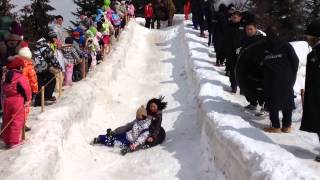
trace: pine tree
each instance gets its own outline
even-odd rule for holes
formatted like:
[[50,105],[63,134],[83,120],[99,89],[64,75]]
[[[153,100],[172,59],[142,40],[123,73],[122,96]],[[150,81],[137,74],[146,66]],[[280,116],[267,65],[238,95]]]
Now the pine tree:
[[21,23],[24,29],[25,33],[28,38],[29,36],[31,40],[36,40],[42,37],[47,37],[49,30],[48,24],[52,21],[53,17],[54,16],[47,14],[51,11],[56,10],[51,6],[49,5],[50,1],[51,0],[30,0],[33,2],[29,5],[25,5],[23,9],[21,9],[22,14],[21,19]]
[[[73,1],[78,7],[76,11],[77,12],[72,12],[72,14],[78,17],[83,13],[86,13],[92,15],[96,14],[97,8],[102,7],[103,3],[103,0],[73,0]],[[76,26],[77,24],[77,22],[75,22],[71,21],[72,24]]]
[[319,19],[320,17],[320,0],[306,0],[305,5],[305,10],[306,18],[308,23],[315,19]]
[[15,15],[10,11],[16,6],[12,4],[11,5],[11,0],[1,0],[0,3],[0,16],[11,16]]
[[248,4],[251,8],[253,12],[257,15],[258,22],[261,24],[264,29],[268,26],[275,25],[279,27],[281,36],[286,40],[297,40],[302,39],[305,19],[303,15],[303,8],[304,2],[300,0],[252,0]]

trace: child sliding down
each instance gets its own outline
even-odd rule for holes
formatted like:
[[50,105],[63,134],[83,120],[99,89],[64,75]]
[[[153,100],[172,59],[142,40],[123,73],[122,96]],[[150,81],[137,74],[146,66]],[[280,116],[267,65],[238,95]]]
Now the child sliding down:
[[101,144],[105,145],[109,147],[119,146],[123,155],[127,153],[127,152],[134,151],[138,149],[142,148],[146,141],[149,136],[149,127],[151,124],[151,119],[147,119],[147,112],[144,106],[141,106],[137,111],[135,120],[129,124],[133,124],[132,128],[125,131],[119,132],[121,131],[111,131],[111,129],[108,129],[106,135],[99,135],[98,137],[94,138],[92,144]]

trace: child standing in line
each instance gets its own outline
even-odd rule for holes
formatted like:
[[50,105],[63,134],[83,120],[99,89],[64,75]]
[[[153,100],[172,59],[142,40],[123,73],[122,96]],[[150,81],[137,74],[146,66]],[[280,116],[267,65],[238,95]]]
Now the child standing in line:
[[86,31],[86,38],[87,36],[85,48],[90,55],[91,59],[91,61],[90,66],[89,64],[90,69],[95,69],[95,68],[97,64],[97,51],[101,50],[100,49],[98,39],[96,37],[96,32],[94,32],[94,31],[90,29]]
[[8,70],[9,70],[6,74],[4,83],[2,84],[3,102],[3,123],[1,128],[2,134],[2,139],[8,148],[13,148],[19,145],[23,142],[23,135],[26,117],[25,116],[25,106],[31,99],[31,90],[28,81],[24,76],[22,72],[24,65],[24,61],[21,57],[17,56],[7,65]]
[[63,55],[66,60],[65,65],[65,74],[64,85],[67,86],[71,86],[72,84],[72,82],[73,68],[75,64],[79,64],[81,61],[80,57],[76,50],[73,46],[73,38],[71,37],[67,37],[65,40],[65,46],[62,47],[62,51]]

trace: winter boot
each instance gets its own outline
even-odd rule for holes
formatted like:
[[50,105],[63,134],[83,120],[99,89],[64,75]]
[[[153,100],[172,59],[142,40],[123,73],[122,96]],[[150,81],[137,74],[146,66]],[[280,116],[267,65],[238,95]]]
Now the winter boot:
[[291,133],[292,131],[292,127],[288,127],[286,128],[281,128],[281,131],[284,133]]
[[315,157],[315,161],[320,162],[320,155],[319,155]]
[[268,127],[269,128],[264,128],[263,130],[268,133],[281,133],[281,129],[280,128]]
[[134,152],[129,148],[123,148],[124,149],[121,149],[120,153],[122,154],[120,155],[124,155],[123,156],[127,154],[127,153]]
[[25,125],[25,132],[27,132],[31,131],[31,128],[29,126]]
[[98,139],[96,136],[91,142],[90,144],[92,145],[99,144]]
[[231,92],[232,94],[236,94],[237,92],[237,87],[231,87],[230,93]]
[[257,106],[255,106],[251,104],[248,104],[250,105],[243,107],[246,109],[253,111],[257,110]]

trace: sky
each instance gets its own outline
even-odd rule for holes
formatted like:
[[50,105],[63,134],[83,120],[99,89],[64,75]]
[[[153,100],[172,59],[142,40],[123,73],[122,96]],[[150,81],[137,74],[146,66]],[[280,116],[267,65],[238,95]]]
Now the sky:
[[[75,10],[77,6],[73,3],[73,0],[51,0],[51,3],[50,3],[56,10],[51,13],[51,14],[56,15],[60,14],[61,15],[64,17],[64,27],[67,27],[71,25],[70,20],[74,20],[77,18],[70,13]],[[12,3],[16,5],[18,5],[17,6],[15,10],[18,11],[25,5],[30,4],[31,1],[29,0],[12,0]]]

